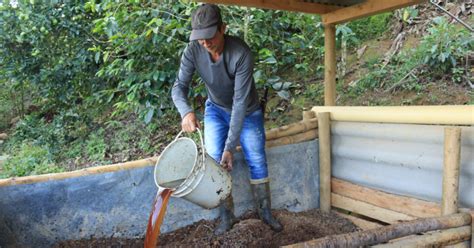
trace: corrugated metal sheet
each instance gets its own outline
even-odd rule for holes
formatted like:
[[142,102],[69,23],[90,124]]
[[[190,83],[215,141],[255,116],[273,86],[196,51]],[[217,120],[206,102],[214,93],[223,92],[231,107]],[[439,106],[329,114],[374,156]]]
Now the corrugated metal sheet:
[[361,3],[365,1],[366,0],[302,0],[305,2],[318,3],[332,5],[345,6],[349,6]]
[[[402,195],[410,196],[431,201],[441,202],[442,190],[443,157],[444,147],[444,128],[447,126],[429,125],[397,124],[363,123],[358,122],[333,122],[331,127],[332,137],[332,172],[333,176],[366,186]],[[460,203],[462,207],[474,208],[474,127],[464,126],[462,130],[460,189]]]

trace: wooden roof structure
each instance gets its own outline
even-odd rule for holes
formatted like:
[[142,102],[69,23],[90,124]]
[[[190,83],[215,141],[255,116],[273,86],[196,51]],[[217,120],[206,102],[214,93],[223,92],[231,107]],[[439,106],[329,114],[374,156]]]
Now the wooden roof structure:
[[308,13],[321,15],[325,30],[325,78],[324,82],[325,106],[335,106],[336,92],[336,69],[335,25],[361,18],[425,2],[428,0],[197,0],[200,2],[248,7]]

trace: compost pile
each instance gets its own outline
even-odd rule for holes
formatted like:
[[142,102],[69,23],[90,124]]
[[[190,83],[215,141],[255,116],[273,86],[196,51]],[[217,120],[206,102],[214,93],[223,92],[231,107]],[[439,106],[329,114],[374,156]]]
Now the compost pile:
[[[319,210],[313,210],[297,213],[293,213],[286,210],[277,210],[273,212],[278,220],[283,224],[284,228],[283,232],[277,233],[273,232],[269,227],[259,220],[254,212],[248,212],[240,217],[239,221],[230,231],[223,235],[214,237],[213,233],[214,227],[220,222],[217,220],[209,221],[203,220],[166,234],[161,234],[159,238],[159,247],[277,247],[310,240],[330,235],[353,232],[358,230],[356,226],[348,220],[334,213],[323,213]],[[81,247],[143,247],[143,238],[137,239],[108,238],[106,239],[93,239],[61,242],[54,246],[58,248]]]

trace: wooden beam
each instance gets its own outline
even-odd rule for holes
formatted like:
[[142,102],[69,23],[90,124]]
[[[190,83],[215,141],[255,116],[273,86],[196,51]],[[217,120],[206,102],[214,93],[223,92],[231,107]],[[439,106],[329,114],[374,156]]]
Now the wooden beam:
[[331,200],[332,206],[346,210],[381,221],[387,223],[397,223],[400,221],[404,221],[413,220],[417,217],[379,207],[362,201],[353,199],[333,193],[331,195]]
[[330,122],[329,113],[318,113],[317,117],[318,121],[319,141],[319,152],[320,174],[320,209],[324,212],[330,212],[331,206],[331,145],[330,126]]
[[336,44],[335,33],[335,25],[329,24],[324,26],[325,34],[325,55],[324,66],[325,70],[324,83],[324,100],[325,106],[335,106],[336,92],[336,49],[335,42]]
[[307,2],[300,0],[237,0],[198,0],[198,2],[202,2],[218,4],[231,5],[246,7],[252,7],[268,9],[290,11],[300,12],[312,14],[322,14],[334,11],[343,8],[339,6]]
[[421,200],[410,197],[403,196],[392,194],[362,186],[339,179],[335,178],[331,178],[331,188],[333,193],[353,199],[357,199],[378,207],[421,218],[439,216],[441,212],[438,203]]
[[458,125],[474,125],[474,105],[438,105],[434,106],[332,106],[314,106],[311,110],[317,112],[331,112],[331,120],[336,121],[365,122],[399,123],[414,124],[435,124]]
[[446,245],[450,245],[466,241],[470,239],[470,226],[463,226],[460,227],[443,230],[429,232],[422,235],[417,235],[398,241],[394,241],[387,244],[377,245],[371,247],[382,248],[394,248],[417,247],[445,247]]
[[322,15],[322,20],[324,25],[331,24],[338,24],[360,18],[394,10],[405,7],[425,2],[428,0],[366,0],[365,2],[352,6],[344,8],[328,13]]
[[471,223],[471,215],[464,213],[446,216],[422,219],[419,219],[369,230],[344,234],[327,236],[323,238],[318,239],[287,246],[292,248],[307,247],[356,247],[379,244],[394,239],[420,233],[437,230],[441,230],[465,226]]

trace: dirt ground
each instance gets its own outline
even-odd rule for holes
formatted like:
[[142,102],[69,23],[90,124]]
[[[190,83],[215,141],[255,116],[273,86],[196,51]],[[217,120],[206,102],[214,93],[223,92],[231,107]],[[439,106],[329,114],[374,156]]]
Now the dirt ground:
[[[348,220],[334,213],[323,213],[318,210],[313,210],[297,213],[293,213],[286,210],[273,211],[277,219],[281,222],[284,227],[283,231],[279,233],[272,232],[270,228],[257,218],[256,213],[250,212],[243,215],[230,231],[223,235],[214,237],[213,232],[214,227],[218,224],[218,220],[210,221],[203,220],[169,233],[161,234],[159,238],[159,247],[277,247],[315,239],[329,235],[352,232],[358,230],[356,226]],[[83,247],[108,247],[112,248],[125,247],[129,248],[136,247],[143,247],[143,238],[133,239],[107,238],[109,239],[95,239],[61,242],[53,247],[58,248]]]

